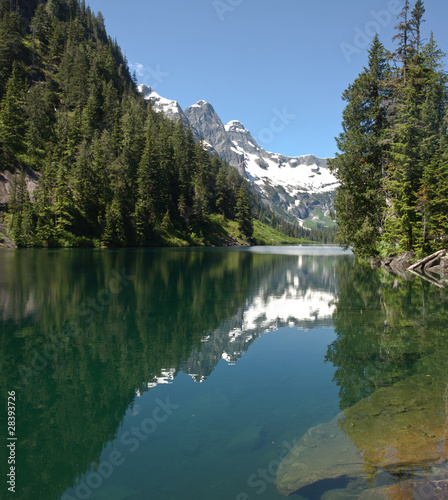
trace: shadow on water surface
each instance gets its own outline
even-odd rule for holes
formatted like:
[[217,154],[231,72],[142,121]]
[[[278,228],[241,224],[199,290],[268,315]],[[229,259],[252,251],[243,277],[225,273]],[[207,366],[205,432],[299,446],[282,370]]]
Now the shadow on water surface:
[[307,499],[308,500],[320,500],[323,494],[329,491],[334,490],[341,489],[345,489],[350,482],[350,478],[346,477],[341,477],[334,479],[326,479],[320,480],[314,483],[304,487],[294,492],[293,491],[293,495],[298,495]]

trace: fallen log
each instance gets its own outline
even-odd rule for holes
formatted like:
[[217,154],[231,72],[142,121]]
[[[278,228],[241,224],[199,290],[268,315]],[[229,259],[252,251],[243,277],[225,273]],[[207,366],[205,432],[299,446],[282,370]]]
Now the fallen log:
[[435,278],[432,277],[427,274],[421,273],[415,270],[412,270],[408,269],[408,273],[409,272],[423,279],[440,288],[444,288],[446,287]]
[[441,257],[445,254],[446,254],[447,250],[444,249],[437,252],[418,261],[412,265],[407,268],[408,271],[412,271],[421,267],[422,269],[426,266],[425,265]]

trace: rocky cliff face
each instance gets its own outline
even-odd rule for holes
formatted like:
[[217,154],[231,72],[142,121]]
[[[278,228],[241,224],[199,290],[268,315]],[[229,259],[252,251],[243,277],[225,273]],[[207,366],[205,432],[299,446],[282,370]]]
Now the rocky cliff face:
[[244,162],[244,158],[239,152],[235,151],[234,147],[225,127],[212,105],[204,101],[200,101],[185,110],[185,114],[192,127],[196,132],[198,137],[203,138],[207,143],[211,145],[219,156],[230,164],[237,168],[241,175],[245,176]]
[[195,136],[204,140],[206,148],[215,152],[224,160],[235,167],[250,182],[266,205],[288,220],[301,223],[313,220],[324,225],[330,224],[329,215],[333,205],[334,194],[338,184],[336,179],[329,170],[326,159],[321,159],[311,155],[289,157],[265,151],[257,142],[240,121],[232,121],[224,125],[212,105],[204,101],[200,101],[183,111],[177,102],[162,98],[148,87],[142,85],[138,88],[152,104],[156,111],[163,112],[171,119],[180,119],[186,125],[190,125]]
[[[0,210],[6,209],[9,199],[12,187],[12,182],[15,175],[18,177],[20,174],[20,170],[16,167],[12,172],[8,170],[0,171]],[[40,177],[39,173],[27,167],[24,167],[24,174],[26,186],[29,193],[32,198]]]
[[146,100],[150,101],[154,109],[158,112],[163,112],[169,119],[174,120],[181,120],[187,128],[189,121],[177,101],[167,99],[162,97],[158,94],[151,88],[141,84],[138,88]]

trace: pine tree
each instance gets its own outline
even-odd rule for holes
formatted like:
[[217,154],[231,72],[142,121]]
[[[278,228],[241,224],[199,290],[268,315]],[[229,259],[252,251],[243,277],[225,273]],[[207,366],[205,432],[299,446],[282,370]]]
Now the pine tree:
[[403,80],[406,84],[407,74],[408,62],[412,54],[413,48],[411,40],[413,29],[411,22],[409,0],[405,0],[405,3],[401,12],[398,17],[400,21],[396,27],[397,33],[393,38],[393,41],[398,41],[398,46],[396,50],[392,55],[393,57],[398,59],[402,64]]
[[427,165],[424,172],[421,190],[419,194],[419,208],[423,214],[424,220],[424,234],[422,240],[422,249],[427,253],[438,250],[445,247],[448,241],[448,140],[443,138],[440,148]]
[[392,251],[400,252],[413,249],[416,242],[415,230],[420,221],[420,217],[416,210],[416,198],[422,173],[419,159],[421,135],[421,128],[419,122],[421,105],[423,96],[421,89],[414,85],[419,76],[419,68],[408,68],[407,86],[403,89],[403,96],[394,120],[394,125],[392,131],[393,141],[391,145],[389,155],[387,188],[391,198],[392,203],[386,229],[386,239],[390,243]]
[[115,196],[111,203],[107,208],[105,222],[105,227],[102,240],[102,244],[106,246],[119,247],[126,246],[128,242],[127,240],[125,228],[125,218],[123,214],[123,209],[119,198]]
[[12,73],[14,64],[23,59],[24,45],[20,16],[20,12],[16,11],[11,12],[9,8],[0,14],[0,97],[0,101],[3,96],[6,89],[6,84]]
[[252,214],[249,199],[245,182],[243,182],[238,192],[237,200],[236,205],[236,219],[238,223],[238,227],[240,232],[249,240],[252,238],[254,230]]
[[374,255],[378,253],[378,244],[383,228],[383,219],[386,206],[386,193],[383,186],[386,148],[384,141],[387,124],[387,104],[391,98],[387,83],[390,79],[391,71],[388,61],[388,54],[376,35],[370,49],[368,65],[355,81],[343,94],[343,98],[347,103],[343,113],[343,132],[336,141],[341,152],[330,163],[330,168],[340,182],[335,199],[335,217],[340,230],[339,242],[346,247],[352,247],[359,255]]
[[160,215],[161,206],[164,199],[158,198],[159,176],[160,169],[159,160],[154,144],[150,136],[148,136],[142,158],[138,170],[137,177],[138,193],[134,216],[136,227],[137,240],[139,244],[144,246],[149,244],[153,235],[155,225]]
[[22,81],[20,63],[14,62],[12,73],[6,85],[6,91],[3,98],[0,103],[0,168],[7,168],[12,169],[17,160],[17,156],[25,150],[24,140],[23,140],[25,132],[23,106],[25,90]]
[[[430,43],[418,52],[416,44],[413,54],[407,61],[407,79],[401,78],[401,84],[397,93],[394,111],[390,118],[390,134],[391,142],[388,171],[388,189],[391,195],[392,205],[387,223],[385,238],[392,252],[411,250],[421,253],[428,251],[427,229],[430,221],[428,219],[431,215],[428,209],[430,187],[428,183],[434,164],[436,152],[439,144],[441,128],[445,117],[447,97],[446,78],[437,68],[441,55],[432,37]],[[412,14],[418,18],[414,25],[419,33],[416,43],[420,44],[419,26],[423,21],[422,17],[424,10],[422,2],[418,2]]]
[[229,194],[229,181],[228,174],[226,169],[222,167],[219,171],[216,182],[216,206],[219,211],[222,215],[226,217],[230,217],[231,213],[231,208],[230,204],[231,202]]
[[24,247],[31,246],[33,238],[33,217],[32,206],[30,201],[25,179],[25,173],[23,169],[19,173],[14,175],[11,187],[11,193],[9,201],[9,230],[14,241],[18,247]]
[[47,244],[50,246],[55,246],[64,245],[65,240],[69,234],[72,224],[74,218],[73,213],[74,204],[71,190],[67,181],[67,175],[63,168],[61,168],[57,175],[54,192],[54,198],[51,210],[54,223],[54,229],[47,237]]
[[73,194],[75,205],[79,212],[81,219],[77,220],[80,227],[80,232],[89,236],[94,235],[100,209],[101,191],[101,183],[100,178],[101,172],[93,161],[91,147],[85,139],[79,146],[77,151],[76,158],[71,174],[72,178]]
[[423,0],[417,0],[417,1],[411,14],[410,26],[411,26],[413,33],[412,41],[414,46],[417,53],[420,53],[421,45],[422,45],[421,28],[422,23],[426,21],[423,18],[425,11]]
[[38,169],[42,160],[45,155],[45,151],[49,142],[51,141],[55,122],[55,97],[49,85],[44,83],[34,85],[30,88],[26,95],[25,101],[26,127],[25,141],[28,155],[33,158],[36,163]]

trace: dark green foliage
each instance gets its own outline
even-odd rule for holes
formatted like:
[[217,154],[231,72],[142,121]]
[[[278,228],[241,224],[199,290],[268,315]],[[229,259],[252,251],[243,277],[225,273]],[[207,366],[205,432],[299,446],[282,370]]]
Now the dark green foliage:
[[[220,212],[230,219],[235,219],[236,194],[242,181],[236,171],[204,150],[203,144],[194,140],[191,130],[154,112],[137,92],[126,62],[117,43],[107,36],[102,15],[95,15],[79,0],[53,0],[16,3],[2,0],[0,6],[0,170],[23,171],[15,177],[8,217],[10,231],[18,246],[68,246],[89,244],[113,246],[158,245],[173,234],[185,242],[206,236],[213,212]],[[39,185],[31,201],[26,190],[23,169],[29,166],[40,174]]]
[[[39,184],[31,199],[25,193],[18,173],[8,217],[10,231],[19,246],[146,246],[176,244],[202,244],[215,241],[216,214],[223,220],[237,220],[241,234],[249,240],[253,234],[252,213],[263,222],[275,221],[275,216],[245,184],[235,169],[206,151],[202,142],[195,140],[191,130],[156,113],[137,91],[125,58],[116,42],[107,36],[102,14],[94,15],[82,0],[23,0],[18,3],[0,0],[0,171],[7,169],[14,173],[30,167],[40,175]],[[312,233],[282,220],[279,227],[290,236],[314,238],[321,242],[333,237],[321,230]]]
[[20,61],[24,56],[24,49],[20,13],[17,11],[10,11],[9,1],[4,1],[0,10],[0,100],[5,92],[7,82],[11,75],[14,61]]
[[341,410],[350,407],[360,400],[370,396],[379,388],[383,388],[416,373],[420,373],[427,377],[437,373],[446,373],[447,353],[447,331],[448,311],[446,307],[446,290],[440,289],[423,280],[397,280],[397,276],[377,273],[368,266],[357,261],[353,267],[351,263],[340,260],[334,269],[338,279],[339,293],[333,316],[336,338],[328,347],[326,361],[330,361],[335,367],[334,381],[339,388],[340,404]]
[[25,147],[23,137],[25,132],[24,117],[24,101],[25,95],[24,86],[22,81],[20,63],[14,62],[12,73],[6,84],[5,93],[0,103],[0,168],[13,170],[19,154],[23,152]]
[[398,41],[398,50],[393,54],[399,64],[393,72],[386,62],[386,54],[376,36],[369,54],[369,68],[363,72],[344,94],[344,99],[348,101],[344,114],[344,131],[337,143],[342,152],[330,165],[341,184],[335,197],[336,219],[340,228],[339,240],[343,245],[352,247],[359,255],[394,254],[408,250],[423,254],[446,245],[448,234],[446,193],[447,193],[446,161],[448,94],[447,78],[443,68],[443,54],[437,46],[432,35],[428,43],[423,46],[421,29],[425,10],[422,0],[418,0],[413,10],[406,0],[394,40]]
[[337,140],[338,148],[342,153],[330,162],[330,168],[340,182],[335,201],[336,219],[340,229],[339,242],[346,247],[353,246],[360,255],[371,255],[376,253],[376,246],[381,234],[383,214],[386,207],[386,197],[382,187],[385,156],[387,148],[384,144],[384,140],[387,123],[387,108],[385,104],[390,98],[390,90],[385,86],[391,75],[391,70],[387,62],[388,54],[376,36],[369,53],[369,64],[350,87],[344,93],[343,98],[347,103],[343,116],[343,132]]
[[26,185],[24,171],[22,170],[19,174],[15,174],[13,180],[9,208],[9,224],[11,228],[11,233],[17,245],[24,247],[28,246],[32,243],[33,219],[33,212]]
[[251,209],[245,183],[243,183],[238,191],[236,207],[236,220],[238,221],[238,225],[239,229],[244,236],[249,239],[252,237],[254,229],[253,224]]

